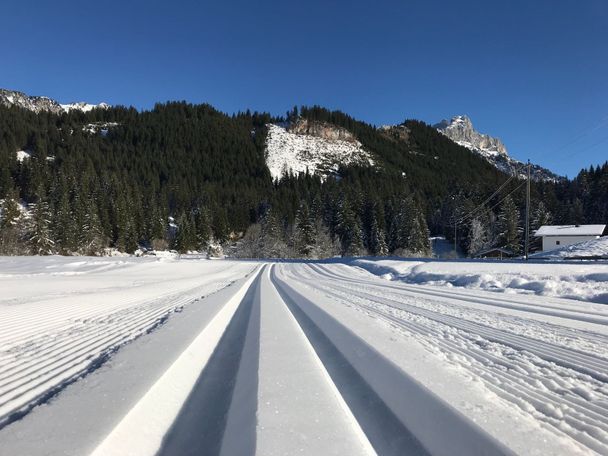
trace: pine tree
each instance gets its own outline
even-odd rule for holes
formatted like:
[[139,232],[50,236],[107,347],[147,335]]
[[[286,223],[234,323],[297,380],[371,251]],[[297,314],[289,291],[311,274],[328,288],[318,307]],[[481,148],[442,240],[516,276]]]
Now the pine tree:
[[374,217],[372,221],[370,232],[368,245],[369,253],[375,256],[386,256],[388,253],[388,248],[385,239],[385,235],[382,229],[379,228],[376,218]]
[[51,216],[48,203],[40,196],[36,204],[30,204],[31,218],[28,225],[28,242],[31,252],[36,255],[49,255],[54,253],[55,243],[53,240],[50,227],[51,223]]
[[21,231],[19,224],[21,217],[21,213],[18,202],[18,193],[12,188],[3,200],[0,200],[0,255],[11,255],[23,253],[21,246]]
[[498,239],[501,247],[510,250],[515,254],[519,254],[521,250],[521,232],[519,211],[513,200],[510,196],[507,196],[502,203],[501,211],[498,218],[499,234]]
[[197,241],[194,223],[192,216],[182,212],[177,221],[177,232],[175,240],[174,247],[179,253],[184,253],[197,247]]
[[468,230],[467,241],[467,250],[469,255],[473,255],[481,251],[488,246],[488,229],[483,223],[480,218],[475,217],[471,222]]
[[315,248],[316,240],[316,236],[314,224],[311,218],[308,207],[304,202],[300,208],[296,216],[296,220],[295,227],[296,231],[295,235],[296,241],[296,248],[297,254],[305,257],[310,257]]
[[198,208],[195,218],[195,227],[197,243],[200,248],[205,248],[211,239],[212,233],[210,222],[210,217],[208,211],[205,207]]
[[351,256],[359,256],[363,251],[363,244],[362,231],[360,222],[355,214],[351,209],[346,201],[343,201],[340,208],[337,219],[337,232],[340,242],[341,249],[340,253],[342,257]]

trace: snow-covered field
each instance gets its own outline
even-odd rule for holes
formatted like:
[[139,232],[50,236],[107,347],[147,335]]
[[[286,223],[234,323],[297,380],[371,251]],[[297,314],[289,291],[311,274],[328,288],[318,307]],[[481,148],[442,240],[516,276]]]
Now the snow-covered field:
[[[476,454],[608,454],[608,306],[533,292],[508,291],[517,275],[542,282],[541,274],[562,278],[585,277],[586,300],[601,295],[607,265],[376,260],[269,264],[182,259],[51,257],[47,258],[0,258],[0,340],[0,399],[4,419],[0,432],[0,455],[8,454],[191,454],[204,448],[206,454],[387,454],[471,455]],[[500,274],[502,294],[467,286],[467,276]],[[407,275],[435,273],[445,279],[410,281]],[[447,274],[464,277],[461,287],[444,278]]]
[[152,330],[175,312],[179,312],[186,305],[227,285],[252,269],[249,264],[227,263],[162,261],[128,258],[32,257],[26,258],[1,257],[0,262],[0,319],[2,327],[0,334],[0,426],[18,417],[83,374],[95,368],[122,345]]

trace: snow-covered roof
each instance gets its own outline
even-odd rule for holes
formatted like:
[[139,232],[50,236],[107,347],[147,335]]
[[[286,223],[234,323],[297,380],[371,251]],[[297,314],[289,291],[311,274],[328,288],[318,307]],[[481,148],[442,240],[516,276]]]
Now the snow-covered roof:
[[535,236],[601,236],[606,228],[606,225],[566,225],[556,226],[546,225],[541,227],[536,231]]

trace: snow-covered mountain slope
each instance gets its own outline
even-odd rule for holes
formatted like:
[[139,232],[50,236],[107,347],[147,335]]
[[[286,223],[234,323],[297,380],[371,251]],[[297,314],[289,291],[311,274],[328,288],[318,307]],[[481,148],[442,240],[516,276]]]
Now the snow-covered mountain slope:
[[[506,148],[500,139],[481,133],[474,129],[472,122],[467,116],[460,115],[452,118],[450,121],[444,120],[434,126],[440,132],[459,144],[480,155],[500,170],[510,174],[517,173],[523,177],[525,174],[523,168],[525,164],[509,156]],[[562,178],[547,169],[533,163],[531,169],[532,179],[539,181],[556,181]]]
[[81,102],[65,104],[61,104],[50,98],[42,96],[30,96],[22,92],[0,89],[0,104],[8,106],[17,106],[38,113],[44,111],[48,111],[59,114],[73,110],[78,110],[86,112],[96,108],[101,108],[106,109],[110,107],[107,103],[101,103],[97,105]]
[[364,149],[359,141],[347,130],[331,125],[318,122],[309,122],[305,120],[299,120],[293,124],[287,125],[281,125],[269,124],[266,145],[266,163],[271,173],[273,179],[280,179],[285,172],[296,174],[307,172],[314,174],[328,175],[336,172],[340,165],[349,165],[358,164],[372,166],[374,162],[370,153]]

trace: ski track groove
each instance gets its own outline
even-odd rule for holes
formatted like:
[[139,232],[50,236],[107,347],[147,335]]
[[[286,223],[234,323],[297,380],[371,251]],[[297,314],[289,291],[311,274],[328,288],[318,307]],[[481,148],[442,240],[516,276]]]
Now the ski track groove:
[[[567,434],[584,445],[600,453],[608,453],[608,401],[606,397],[592,402],[569,390],[567,386],[556,381],[557,389],[544,391],[536,383],[530,362],[537,369],[548,369],[552,363],[560,368],[575,371],[575,380],[581,380],[580,375],[588,376],[598,384],[608,382],[608,361],[600,357],[589,355],[578,350],[559,346],[515,334],[508,334],[503,330],[443,314],[406,303],[385,294],[373,293],[364,287],[371,287],[377,291],[385,292],[383,283],[364,282],[338,274],[319,265],[307,265],[313,276],[303,277],[291,271],[293,280],[299,280],[341,302],[361,309],[369,315],[380,319],[394,327],[404,329],[415,336],[430,339],[441,352],[463,357],[468,361],[461,364],[475,376],[483,380],[484,385],[500,397],[540,417],[542,421],[550,425],[553,432]],[[408,298],[438,299],[435,295],[426,296],[425,290],[414,290],[413,297],[410,288],[392,287]],[[508,348],[499,356],[484,349],[487,342]],[[408,314],[425,319],[430,323],[406,321]],[[509,349],[515,350],[517,356],[528,356],[521,359],[504,357],[508,354]],[[454,300],[466,300],[466,294],[444,296]],[[523,377],[511,374],[518,368],[529,374]],[[542,362],[535,366],[534,359],[528,359],[530,354],[539,358]],[[608,343],[607,338],[597,335],[596,339]],[[598,395],[599,386],[593,395]],[[360,300],[355,302],[352,297],[356,297]],[[391,311],[402,315],[392,315]],[[328,275],[334,280],[328,281]],[[531,405],[533,410],[527,409]]]
[[121,346],[152,330],[165,321],[171,313],[178,311],[186,305],[230,285],[234,279],[227,278],[231,266],[201,277],[196,286],[159,294],[152,298],[136,298],[118,299],[103,306],[93,306],[87,309],[79,308],[72,303],[65,303],[53,296],[50,300],[51,306],[36,305],[37,301],[24,313],[19,314],[18,306],[7,310],[0,343],[0,429],[21,417],[46,397],[53,395],[65,385],[82,376]]

